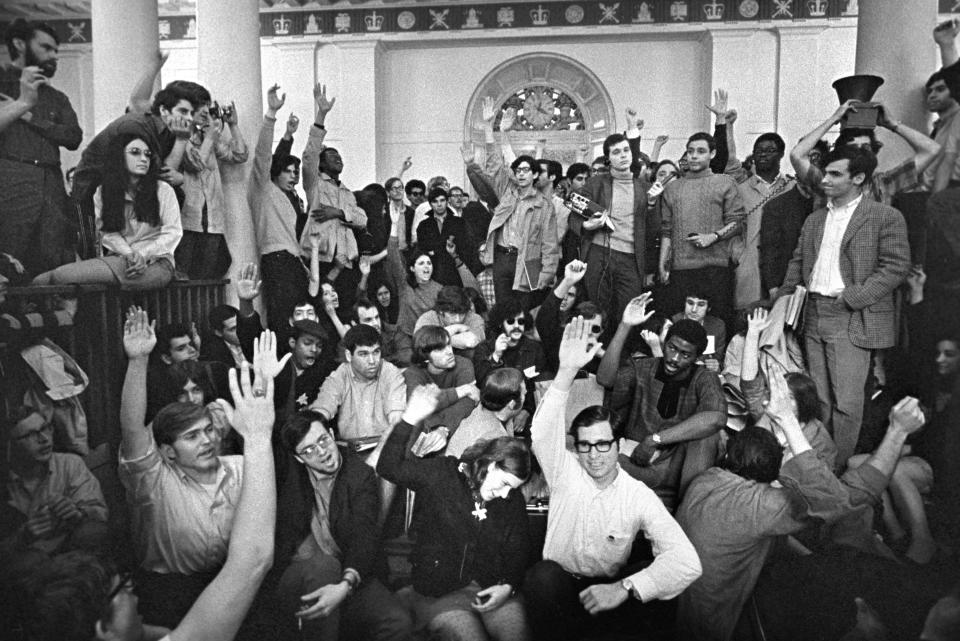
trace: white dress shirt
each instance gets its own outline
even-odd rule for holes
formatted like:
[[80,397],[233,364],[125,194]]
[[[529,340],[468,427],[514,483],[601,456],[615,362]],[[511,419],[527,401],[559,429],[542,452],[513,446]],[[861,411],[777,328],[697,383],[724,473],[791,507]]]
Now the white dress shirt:
[[861,195],[845,205],[836,208],[831,201],[827,206],[828,211],[826,219],[823,236],[814,267],[811,273],[809,291],[815,293],[831,297],[837,297],[843,292],[844,286],[839,263],[842,240],[853,213],[862,200]]
[[655,559],[651,565],[628,577],[643,603],[653,599],[670,599],[678,595],[701,575],[701,564],[693,545],[653,491],[620,469],[612,484],[601,490],[579,463],[577,456],[565,448],[566,403],[569,390],[559,390],[554,383],[546,393],[534,417],[532,427],[532,450],[539,460],[550,489],[550,503],[543,557],[556,562],[568,572],[587,577],[616,577],[626,564],[635,538],[641,532],[651,542]]

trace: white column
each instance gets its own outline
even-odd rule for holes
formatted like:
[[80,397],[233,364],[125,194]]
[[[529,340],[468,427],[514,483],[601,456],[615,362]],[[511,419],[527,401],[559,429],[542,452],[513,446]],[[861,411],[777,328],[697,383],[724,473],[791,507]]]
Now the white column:
[[158,22],[158,8],[156,0],[91,0],[94,94],[94,123],[97,131],[124,113],[133,87],[137,82],[151,67],[159,47]]
[[[261,87],[259,0],[199,0],[197,8],[198,48],[198,79],[210,92],[213,98],[221,103],[234,101],[239,115],[239,126],[252,155],[262,122],[264,108]],[[248,262],[258,262],[258,257],[253,222],[247,199],[247,183],[251,162],[240,165],[220,165],[228,214],[225,234],[233,261],[228,277],[233,278],[237,269]],[[236,298],[232,288],[228,288],[228,299]]]
[[377,143],[379,136],[377,117],[377,74],[378,58],[382,48],[378,40],[337,43],[335,53],[326,46],[321,48],[318,69],[318,81],[328,85],[328,95],[336,88],[337,103],[327,119],[326,125],[329,132],[326,144],[338,148],[344,160],[343,180],[349,189],[359,189],[370,183],[378,180],[377,167]]
[[[940,66],[932,39],[932,31],[937,19],[937,3],[932,0],[917,2],[864,2],[859,5],[858,30],[856,54],[856,73],[880,75],[886,81],[874,97],[889,106],[893,115],[919,131],[929,130],[930,115],[925,108],[921,90],[932,71]],[[885,153],[880,158],[905,157],[909,148],[899,137],[881,129],[881,137],[886,144],[895,141],[898,154]]]
[[829,85],[822,86],[818,60],[820,54],[818,37],[825,30],[824,26],[777,26],[779,46],[778,56],[779,66],[777,76],[777,131],[787,140],[788,150],[804,134],[827,117],[835,107],[836,100],[830,97],[835,95]]

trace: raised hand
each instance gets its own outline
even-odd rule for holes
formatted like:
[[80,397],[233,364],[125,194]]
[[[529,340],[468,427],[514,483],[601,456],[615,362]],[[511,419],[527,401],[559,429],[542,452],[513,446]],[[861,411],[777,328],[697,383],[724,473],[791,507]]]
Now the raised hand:
[[933,33],[934,41],[939,45],[948,45],[953,43],[960,31],[960,19],[953,18],[939,24],[934,28]]
[[494,350],[494,356],[496,356],[498,361],[509,346],[509,339],[507,335],[503,333],[500,333],[495,341]]
[[321,232],[318,226],[311,226],[309,233],[308,241],[310,245],[311,249],[319,249],[321,242]]
[[258,271],[258,267],[256,263],[248,263],[238,273],[235,285],[237,294],[240,300],[254,300],[259,296],[261,289],[262,283],[259,279]]
[[26,104],[31,108],[36,105],[39,97],[39,86],[47,83],[47,78],[40,71],[39,67],[35,66],[28,66],[23,69],[20,76],[20,94],[18,100]]
[[286,94],[277,95],[280,88],[279,84],[275,84],[269,88],[267,96],[268,110],[275,113],[285,104]]
[[564,280],[571,284],[575,284],[582,280],[586,274],[587,264],[584,262],[577,260],[573,260],[565,266],[564,273]]
[[724,119],[727,125],[731,125],[735,123],[738,117],[738,113],[736,109],[728,109],[724,117]]
[[368,276],[371,272],[371,265],[370,260],[368,256],[360,256],[358,263],[358,268],[362,276]]
[[474,163],[476,158],[476,151],[471,143],[466,143],[460,147],[461,154],[464,164],[468,165]]
[[273,400],[274,386],[273,378],[266,376],[260,371],[252,373],[250,364],[244,361],[239,369],[231,368],[228,378],[229,385],[234,406],[233,427],[244,439],[246,443],[251,445],[255,442],[269,446],[275,417]]
[[707,108],[716,116],[718,120],[724,120],[728,109],[728,95],[725,89],[717,89],[714,93],[714,103],[711,105],[707,105]]
[[855,104],[859,101],[854,99],[850,99],[841,104],[832,115],[831,118],[834,122],[840,122],[847,112],[856,112]]
[[200,334],[197,329],[195,321],[191,321],[190,328],[189,327],[191,341],[195,349],[199,351],[201,349],[202,339]]
[[652,309],[648,311],[647,306],[652,299],[652,295],[649,291],[631,300],[624,309],[622,316],[622,324],[629,326],[637,326],[642,324],[648,320],[654,313]]
[[318,112],[325,115],[332,109],[335,103],[336,99],[335,97],[328,99],[327,95],[326,86],[319,83],[317,83],[314,88],[313,92],[316,106]]
[[146,312],[139,308],[132,314],[128,313],[124,326],[123,346],[128,359],[146,358],[153,351],[157,341],[155,333],[155,321],[151,322]]
[[662,146],[666,144],[669,140],[669,136],[663,134],[656,136],[656,137],[654,142],[656,146]]
[[652,200],[662,194],[664,190],[664,186],[658,181],[654,181],[651,186],[647,193],[648,199]]
[[515,108],[511,107],[504,111],[501,117],[500,128],[500,132],[506,132],[511,130],[515,124],[517,111]]
[[587,322],[581,315],[572,320],[566,326],[559,350],[559,359],[560,369],[566,369],[579,370],[593,360],[602,346],[599,342],[595,342],[592,333],[593,321]]
[[890,112],[889,108],[884,104],[879,104],[879,116],[878,123],[879,125],[892,130],[896,129],[899,123]]
[[231,101],[229,107],[223,109],[223,121],[226,125],[230,126],[234,126],[238,124],[238,113],[234,101]]
[[286,363],[291,358],[292,354],[288,352],[281,358],[277,360],[277,342],[275,333],[271,331],[267,330],[261,333],[260,337],[254,338],[253,355],[253,366],[255,371],[261,372],[264,377],[275,378],[283,369]]
[[889,416],[890,426],[899,429],[908,435],[918,431],[925,423],[925,417],[917,399],[913,397],[907,396],[900,400],[891,410]]
[[413,166],[412,158],[413,157],[410,156],[406,157],[402,164],[402,169],[404,172],[408,170]]
[[416,425],[435,412],[438,405],[440,392],[439,386],[433,384],[416,387],[411,394],[401,419],[412,425]]
[[298,129],[299,125],[299,118],[295,114],[291,112],[287,119],[286,126],[285,134],[287,137],[291,137],[295,134]]
[[765,308],[757,307],[747,316],[747,333],[752,335],[757,336],[770,325],[772,321],[769,316],[769,312]]
[[651,350],[651,354],[655,357],[659,357],[663,355],[661,337],[656,332],[645,329],[641,331],[641,336]]
[[492,97],[485,97],[482,102],[482,116],[481,114],[482,121],[485,126],[492,126],[496,116],[496,110],[494,100]]

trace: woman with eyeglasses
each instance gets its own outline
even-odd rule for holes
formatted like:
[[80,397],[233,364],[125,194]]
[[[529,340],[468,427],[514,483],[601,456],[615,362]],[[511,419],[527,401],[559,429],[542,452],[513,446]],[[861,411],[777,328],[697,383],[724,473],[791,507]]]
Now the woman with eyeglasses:
[[84,284],[118,284],[135,289],[154,289],[164,287],[173,279],[175,265],[174,251],[183,235],[178,202],[172,186],[159,180],[160,166],[158,155],[144,140],[132,134],[120,136],[113,142],[107,154],[102,183],[93,197],[102,255],[96,258],[66,264],[37,276],[32,283],[36,285]]
[[514,594],[529,562],[530,546],[525,501],[519,489],[530,476],[531,462],[529,447],[520,439],[505,437],[479,442],[464,451],[461,457],[417,458],[406,456],[409,440],[416,427],[435,412],[441,391],[436,386],[420,386],[413,391],[403,415],[386,442],[376,470],[380,476],[417,492],[417,508],[413,518],[418,537],[411,557],[413,586],[401,593],[411,605],[417,627],[426,628],[433,637],[466,641],[527,641],[530,637],[524,608]]
[[536,381],[553,379],[542,344],[526,336],[526,331],[532,327],[532,319],[516,299],[507,299],[507,301],[495,304],[490,313],[487,334],[488,338],[475,349],[474,363],[478,384],[482,386],[487,377],[492,371],[502,368],[513,368],[523,372],[525,380],[526,396],[523,409],[527,410],[532,417],[536,407],[534,395]]

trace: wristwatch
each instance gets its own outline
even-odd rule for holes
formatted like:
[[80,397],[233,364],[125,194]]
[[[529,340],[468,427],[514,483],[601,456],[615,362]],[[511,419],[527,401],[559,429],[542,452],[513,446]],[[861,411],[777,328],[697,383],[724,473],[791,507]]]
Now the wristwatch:
[[658,447],[662,445],[662,439],[659,433],[653,433],[655,434],[651,435],[651,439]]
[[627,591],[628,595],[639,600],[639,597],[632,583],[629,578],[626,578],[621,581],[621,586]]

